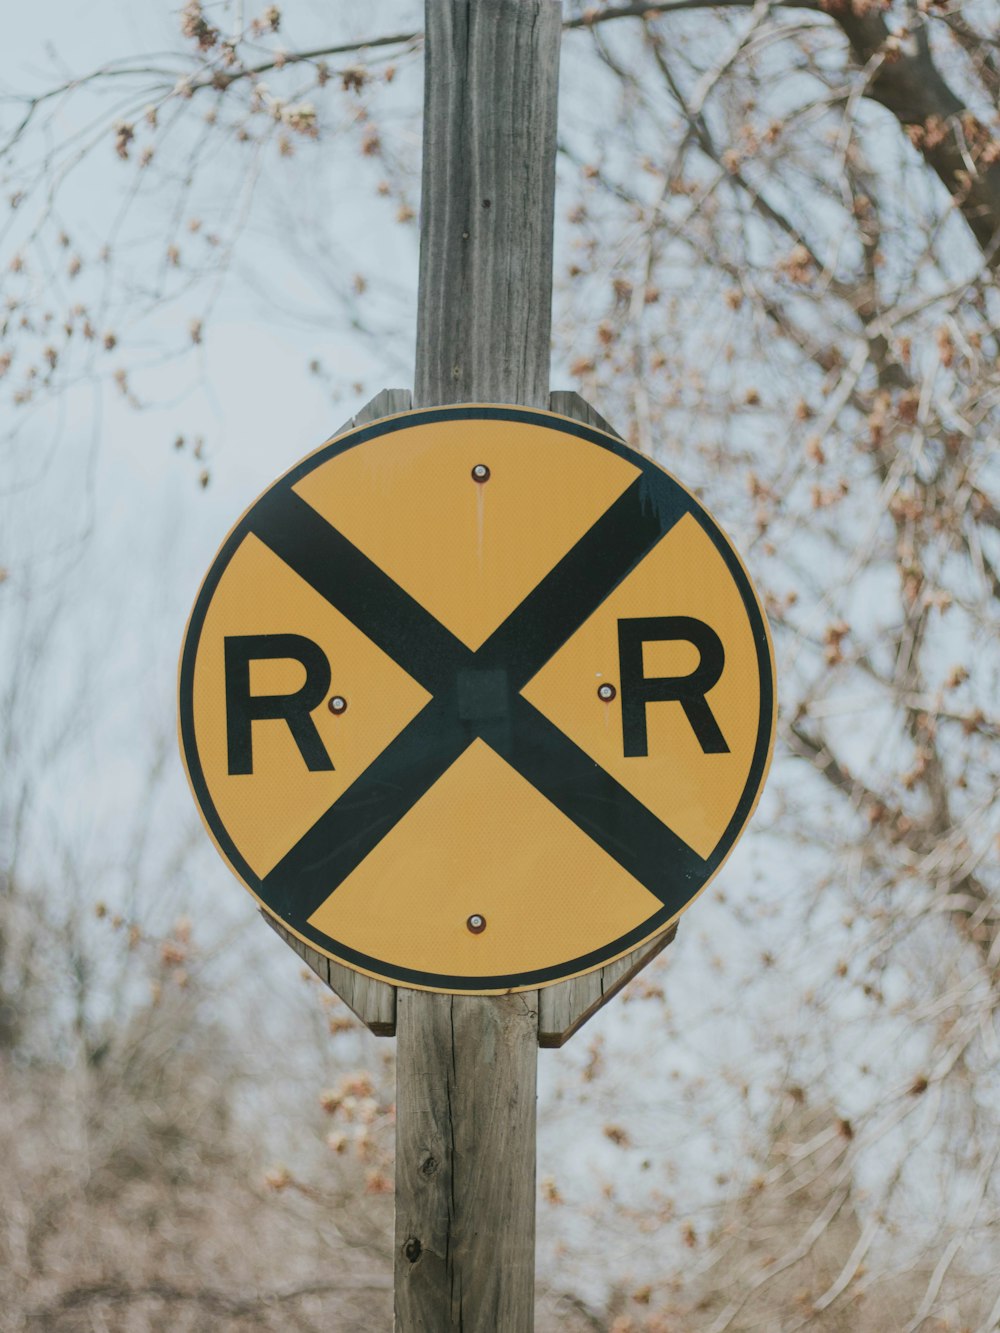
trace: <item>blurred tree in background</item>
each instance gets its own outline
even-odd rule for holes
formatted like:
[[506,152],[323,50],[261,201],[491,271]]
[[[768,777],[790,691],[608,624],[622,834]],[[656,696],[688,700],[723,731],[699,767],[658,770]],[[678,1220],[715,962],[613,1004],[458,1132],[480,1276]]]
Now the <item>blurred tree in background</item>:
[[[577,387],[623,434],[694,488],[732,534],[766,600],[778,656],[780,739],[767,796],[743,847],[681,927],[676,944],[562,1053],[541,1056],[539,1328],[670,1332],[1000,1330],[998,629],[1000,601],[1000,41],[992,0],[669,1],[565,6],[552,387]],[[212,356],[237,323],[282,326],[312,388],[336,402],[409,380],[415,303],[422,16],[415,2],[381,0],[349,15],[303,0],[265,7],[190,2],[162,13],[144,52],[111,22],[89,33],[102,57],[85,67],[54,31],[48,68],[18,75],[2,104],[0,396],[4,408],[0,719],[0,1078],[4,1088],[0,1325],[14,1330],[388,1327],[391,1303],[392,1047],[373,1042],[284,956],[208,853],[180,790],[168,693],[141,694],[145,659],[126,641],[124,602],[80,573],[110,523],[106,487],[147,505],[149,563],[174,544],[154,526],[163,483],[142,492],[141,468],[170,467],[188,509],[224,496],[212,542],[255,493],[239,488],[240,447],[204,427],[191,399],[213,389]],[[124,408],[135,422],[140,478],[101,479],[101,453]],[[154,604],[167,657],[195,588],[189,579]],[[145,741],[120,770],[109,692]],[[46,520],[47,482],[73,459],[74,504]],[[100,650],[121,639],[124,654],[110,688]],[[124,591],[131,559],[108,546]],[[260,485],[295,459],[274,451]]]

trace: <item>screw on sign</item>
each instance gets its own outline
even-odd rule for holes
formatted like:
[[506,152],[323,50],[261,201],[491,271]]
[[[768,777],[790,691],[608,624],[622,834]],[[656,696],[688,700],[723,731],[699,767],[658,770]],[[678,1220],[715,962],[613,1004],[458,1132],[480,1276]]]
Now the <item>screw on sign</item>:
[[256,502],[227,537],[198,594],[181,654],[180,737],[193,793],[220,853],[267,911],[312,948],[383,981],[434,990],[487,994],[543,986],[599,967],[665,930],[715,876],[753,811],[770,762],[775,714],[772,655],[765,617],[740,559],[714,520],[679,482],[616,438],[566,417],[522,408],[461,406],[402,413],[338,437],[298,464]]

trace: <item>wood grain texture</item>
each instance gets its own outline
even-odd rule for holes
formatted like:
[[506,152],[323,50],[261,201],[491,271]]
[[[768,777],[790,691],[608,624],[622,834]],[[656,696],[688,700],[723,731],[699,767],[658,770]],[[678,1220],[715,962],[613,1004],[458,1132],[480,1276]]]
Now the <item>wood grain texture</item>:
[[426,994],[400,988],[398,995],[397,1098],[396,1327],[402,1333],[531,1333],[534,1278],[536,1038],[538,1016],[534,994],[488,998]]
[[412,405],[412,392],[408,389],[382,389],[353,416],[339,428],[331,438],[335,438],[357,427],[385,417],[409,410]]
[[539,993],[538,1018],[538,1045],[544,1048],[559,1048],[577,1032],[581,1026],[610,1000],[672,941],[676,934],[676,923],[653,940],[612,963],[586,975],[543,988]]
[[590,404],[576,391],[559,390],[550,393],[548,407],[552,411],[594,427],[621,439],[620,433]]
[[477,401],[547,406],[549,378],[556,128],[561,12],[559,0],[427,0],[421,236],[415,400],[418,406]]
[[271,927],[324,983],[330,988],[376,1036],[394,1036],[396,1031],[396,991],[394,987],[348,968],[328,958],[293,935],[267,913],[260,913]]
[[[561,11],[559,0],[426,0],[424,152],[414,406],[476,401],[548,406],[557,90]],[[397,989],[396,1326],[400,1333],[532,1333],[534,1300],[537,992],[505,997],[441,996]]]

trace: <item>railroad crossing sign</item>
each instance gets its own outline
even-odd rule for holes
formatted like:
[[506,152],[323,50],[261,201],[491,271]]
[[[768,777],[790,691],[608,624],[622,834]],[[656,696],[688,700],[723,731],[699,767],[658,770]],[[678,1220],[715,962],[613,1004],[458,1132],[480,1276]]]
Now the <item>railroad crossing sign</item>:
[[770,760],[775,716],[772,652],[764,614],[741,560],[713,518],[677,480],[611,435],[558,415],[515,407],[454,406],[391,416],[330,441],[273,484],[229,533],[201,588],[186,633],[180,665],[180,743],[195,799],[219,851],[262,906],[286,928],[324,954],[384,981],[425,989],[486,994],[542,986],[597,968],[669,927],[719,870],[756,806]]

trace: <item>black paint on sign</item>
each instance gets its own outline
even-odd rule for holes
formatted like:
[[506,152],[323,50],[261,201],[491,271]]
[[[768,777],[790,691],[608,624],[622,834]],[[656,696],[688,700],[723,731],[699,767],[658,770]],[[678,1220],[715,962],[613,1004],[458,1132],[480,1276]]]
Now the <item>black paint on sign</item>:
[[[253,721],[280,719],[286,723],[309,771],[332,771],[334,767],[310,713],[323,702],[331,682],[331,665],[320,646],[305,636],[289,634],[227,636],[224,641],[224,656],[228,768],[230,775],[248,775],[253,773]],[[250,662],[264,660],[295,660],[305,668],[306,680],[299,690],[290,694],[251,694]]]
[[[273,913],[303,938],[344,961],[403,983],[476,991],[536,985],[588,970],[622,954],[674,919],[721,865],[747,820],[760,789],[770,747],[775,705],[767,627],[745,570],[713,519],[672,477],[613,437],[573,421],[520,408],[453,406],[399,415],[339,438],[305,459],[267,490],[230,533],[202,586],[189,625],[181,660],[180,715],[182,745],[195,795],[217,843],[236,872]],[[662,907],[636,929],[589,954],[529,973],[497,976],[442,976],[386,964],[332,940],[309,925],[309,917],[478,736],[659,899]],[[713,852],[704,859],[528,702],[519,692],[684,515],[691,515],[714,544],[740,593],[754,635],[761,694],[757,740],[742,798]],[[205,614],[230,559],[252,533],[434,696],[265,878],[255,875],[226,831],[211,798],[198,757],[193,716],[194,668]],[[636,480],[476,651],[470,649],[292,490],[300,479],[335,456],[397,429],[456,420],[509,421],[559,430],[619,455],[641,471]],[[681,705],[705,753],[724,753],[727,745],[705,698],[725,666],[722,646],[709,626],[690,617],[652,617],[620,622],[621,694],[627,746],[645,744],[645,709],[649,703],[670,699]],[[686,677],[645,677],[641,645],[659,638],[687,639],[700,651],[699,666]],[[250,696],[237,666],[235,709],[286,706],[299,696]],[[307,763],[319,756],[303,734],[301,705],[284,716]],[[236,763],[245,763],[246,722],[237,721]],[[326,692],[311,689],[307,664],[307,700]]]
[[[705,622],[684,615],[619,619],[618,625],[620,680],[622,699],[623,744],[625,757],[645,757],[648,753],[646,708],[649,703],[674,701],[680,704],[703,752],[707,754],[728,753],[729,749],[705,696],[718,683],[724,669],[725,655],[723,645],[717,633]],[[688,641],[699,651],[700,662],[693,672],[677,677],[648,677],[644,672],[643,649],[646,643]]]

